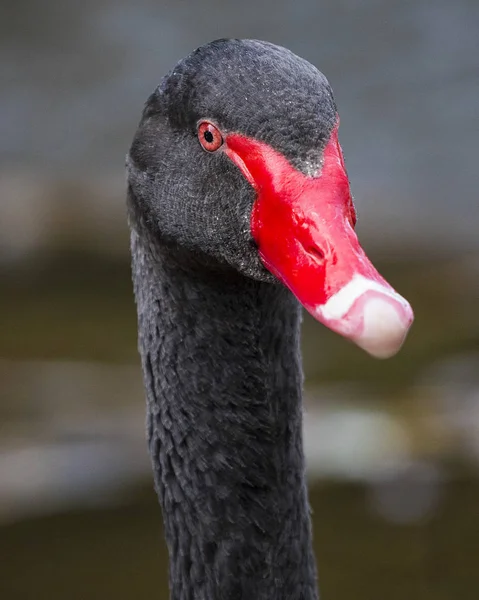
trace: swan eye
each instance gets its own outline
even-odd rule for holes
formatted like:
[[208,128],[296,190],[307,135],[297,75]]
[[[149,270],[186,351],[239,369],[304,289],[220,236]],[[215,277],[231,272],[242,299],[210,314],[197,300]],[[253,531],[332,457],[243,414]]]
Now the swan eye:
[[211,152],[218,150],[223,143],[223,138],[221,133],[217,127],[211,123],[206,121],[204,121],[199,124],[198,129],[198,138],[201,145],[206,151]]

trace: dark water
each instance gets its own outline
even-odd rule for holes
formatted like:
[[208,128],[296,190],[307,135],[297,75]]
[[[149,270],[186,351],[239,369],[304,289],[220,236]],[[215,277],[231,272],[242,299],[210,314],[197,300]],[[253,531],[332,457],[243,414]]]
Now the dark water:
[[[367,510],[364,490],[354,485],[326,485],[313,487],[311,494],[314,516],[314,536],[323,600],[382,600],[386,598],[393,600],[477,600],[479,587],[479,572],[477,565],[479,530],[479,484],[459,480],[450,486],[442,510],[435,518],[409,526],[395,526],[384,521]],[[0,539],[1,572],[0,587],[1,597],[9,600],[46,599],[53,600],[114,599],[118,600],[167,598],[167,556],[162,539],[161,516],[152,492],[135,497],[127,506],[107,510],[61,515],[21,523],[3,529]]]

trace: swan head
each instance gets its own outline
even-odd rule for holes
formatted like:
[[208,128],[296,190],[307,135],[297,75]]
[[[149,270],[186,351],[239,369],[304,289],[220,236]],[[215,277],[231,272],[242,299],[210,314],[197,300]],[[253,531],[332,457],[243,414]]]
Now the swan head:
[[130,203],[143,214],[153,236],[186,259],[216,269],[233,270],[246,277],[273,284],[283,283],[316,319],[358,345],[374,356],[383,358],[396,354],[403,342],[414,317],[410,305],[380,275],[362,250],[355,232],[356,215],[338,135],[339,117],[328,79],[311,64],[283,48],[265,42],[233,39],[219,40],[203,46],[178,63],[148,99],[127,160]]

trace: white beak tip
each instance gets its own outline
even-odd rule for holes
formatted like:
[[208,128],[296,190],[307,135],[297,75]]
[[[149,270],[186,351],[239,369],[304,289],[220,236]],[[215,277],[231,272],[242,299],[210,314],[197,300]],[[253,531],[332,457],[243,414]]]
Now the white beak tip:
[[406,300],[394,291],[391,287],[376,281],[369,280],[361,276],[356,276],[338,292],[329,299],[327,303],[316,307],[315,316],[328,327],[352,341],[371,355],[380,359],[384,359],[394,356],[400,349],[406,337],[414,318],[412,308]]
[[393,301],[388,297],[383,298],[376,296],[365,302],[363,309],[363,325],[359,334],[352,338],[357,345],[376,358],[383,359],[392,357],[399,351],[405,340],[413,320],[412,310],[408,304],[400,303]]

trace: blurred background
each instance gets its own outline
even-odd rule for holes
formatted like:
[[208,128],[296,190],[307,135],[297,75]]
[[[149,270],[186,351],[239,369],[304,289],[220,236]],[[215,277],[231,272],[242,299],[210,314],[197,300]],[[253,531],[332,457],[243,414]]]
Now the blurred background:
[[130,281],[123,164],[145,100],[167,70],[195,47],[217,37],[253,37],[284,45],[317,65],[331,81],[341,115],[341,138],[359,214],[358,234],[376,266],[413,305],[417,319],[402,353],[387,362],[377,362],[306,317],[303,340],[306,377],[306,443],[317,556],[323,600],[369,599],[479,599],[479,204],[478,200],[479,114],[479,5],[476,0],[245,0],[236,3],[150,0],[61,0],[4,2],[0,3],[0,579],[0,598],[5,599],[167,598],[167,560],[162,538],[161,513],[154,496],[144,434],[144,399],[136,343],[136,317]]

